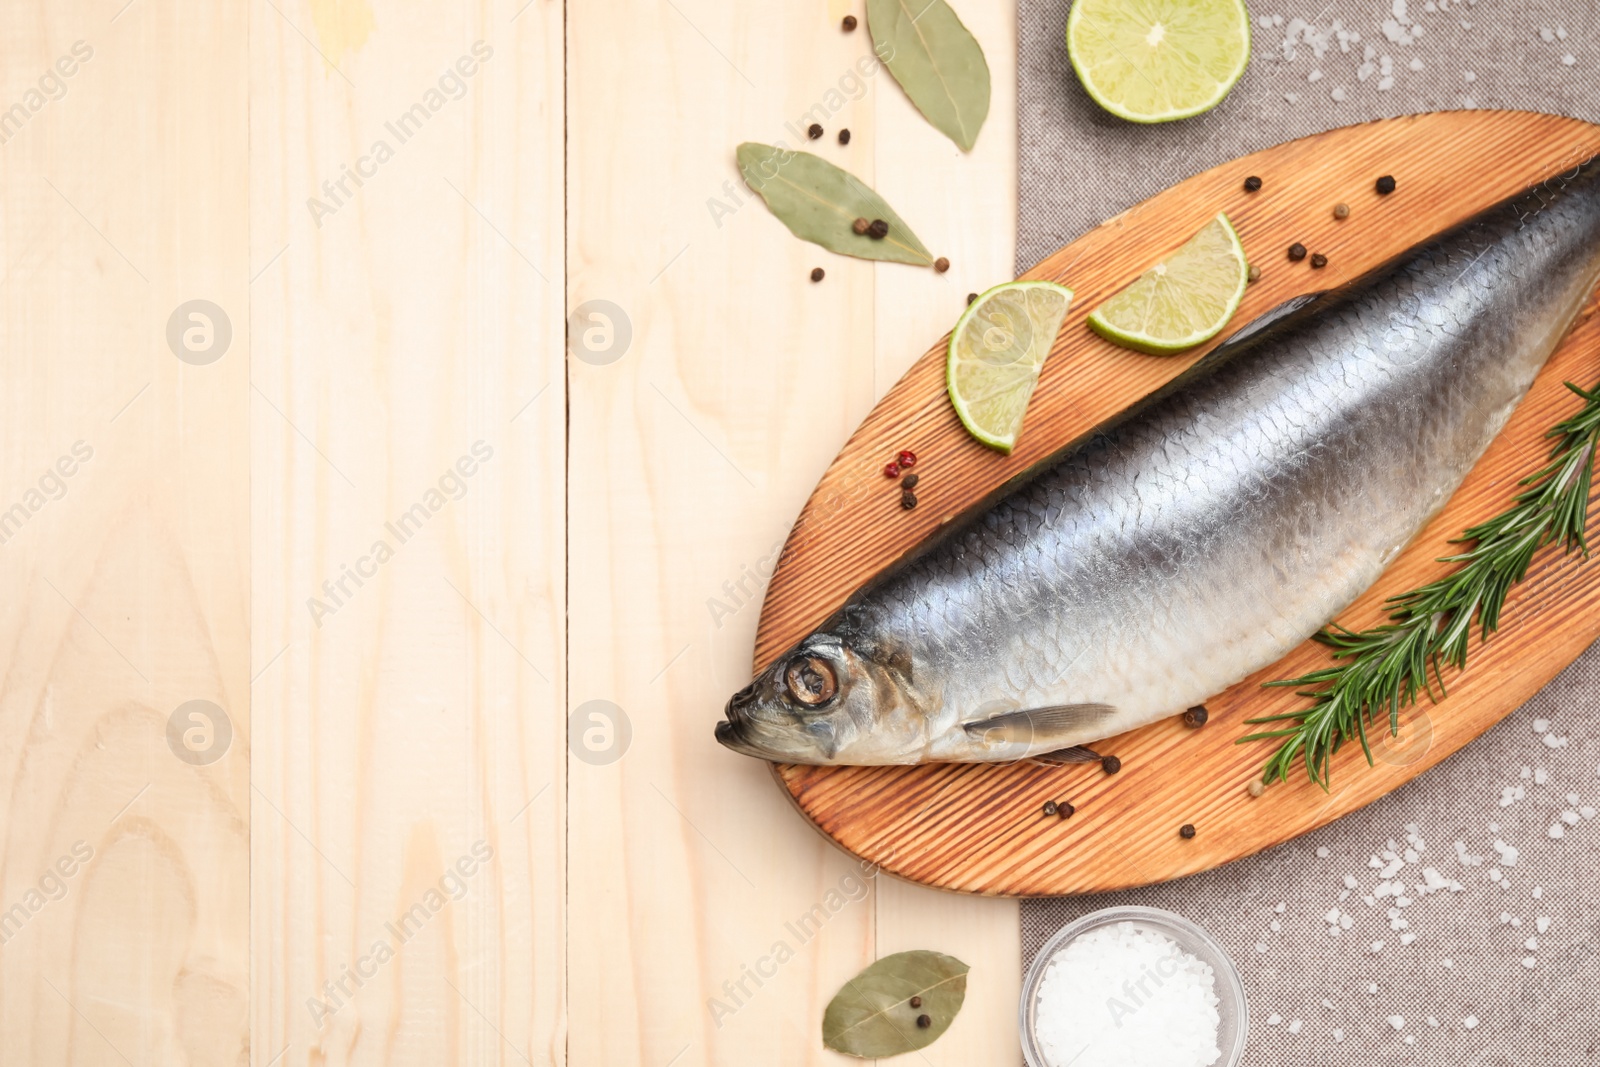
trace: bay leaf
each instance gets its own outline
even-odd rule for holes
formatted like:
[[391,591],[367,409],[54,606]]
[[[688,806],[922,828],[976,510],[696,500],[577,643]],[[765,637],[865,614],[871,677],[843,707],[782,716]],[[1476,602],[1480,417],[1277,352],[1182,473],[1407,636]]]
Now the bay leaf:
[[[774,214],[798,237],[838,253],[868,259],[930,265],[934,258],[897,213],[873,190],[851,174],[813,154],[748,141],[738,146],[737,160],[746,184],[763,198]],[[858,218],[881,219],[890,225],[888,235],[881,239],[853,233],[852,224]]]
[[[919,950],[888,955],[869,966],[842,987],[825,1010],[822,1026],[824,1044],[830,1049],[864,1058],[894,1056],[926,1047],[946,1031],[964,1002],[968,965],[953,957],[933,951]],[[917,1016],[926,1014],[932,1022],[927,1029],[916,1026]],[[908,1003],[913,996],[921,997],[920,1007],[912,1008]]]
[[990,72],[980,45],[945,0],[867,0],[867,17],[875,51],[914,104],[933,125],[952,139],[964,151],[971,151],[990,107]]

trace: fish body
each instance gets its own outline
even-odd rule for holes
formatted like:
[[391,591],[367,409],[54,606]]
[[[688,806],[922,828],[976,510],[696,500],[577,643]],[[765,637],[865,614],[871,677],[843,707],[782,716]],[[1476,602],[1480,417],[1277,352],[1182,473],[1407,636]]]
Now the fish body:
[[731,700],[717,738],[736,750],[780,761],[826,765],[1009,760],[1071,749],[1183,711],[1280,658],[1355,600],[1443,505],[1506,422],[1600,279],[1600,165],[1593,161],[1415,249],[1390,269],[1228,342],[1171,391],[1039,466],[996,502],[958,521],[902,566],[856,593],[842,610]]

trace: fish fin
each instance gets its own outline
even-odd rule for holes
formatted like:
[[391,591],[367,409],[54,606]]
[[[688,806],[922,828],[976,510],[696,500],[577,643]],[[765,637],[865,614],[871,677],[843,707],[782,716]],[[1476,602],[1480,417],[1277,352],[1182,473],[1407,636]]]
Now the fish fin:
[[1082,730],[1115,713],[1115,708],[1102,702],[1053,706],[1009,712],[965,724],[964,729],[970,737],[983,739],[990,743],[1006,743],[1030,745],[1049,744],[1052,738],[1065,738]]
[[1292,318],[1330,295],[1327,291],[1318,291],[1294,297],[1265,312],[1242,327],[1223,341],[1204,358],[1208,361],[1214,359],[1225,359],[1236,347],[1251,343],[1267,331]]
[[1031,758],[1036,762],[1049,765],[1063,765],[1093,763],[1101,762],[1102,756],[1086,746],[1073,746],[1066,748],[1041,754]]

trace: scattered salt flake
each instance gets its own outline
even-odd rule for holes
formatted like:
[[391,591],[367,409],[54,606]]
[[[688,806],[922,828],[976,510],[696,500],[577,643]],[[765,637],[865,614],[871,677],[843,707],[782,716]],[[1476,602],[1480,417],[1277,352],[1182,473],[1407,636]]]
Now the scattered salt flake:
[[1346,874],[1343,878],[1343,883],[1347,889],[1354,890],[1359,884],[1358,880],[1351,874]]
[[1531,896],[1535,899],[1542,899],[1544,890],[1542,886],[1535,886],[1531,891]]
[[1317,848],[1316,853],[1317,857],[1324,859],[1329,858],[1330,854],[1330,850],[1324,846]]
[[1405,1025],[1405,1021],[1403,1017],[1399,1015],[1390,1015],[1387,1020],[1392,1027],[1397,1031],[1403,1029]]
[[1421,72],[1424,68],[1424,63],[1419,57],[1413,57],[1408,64],[1409,69],[1415,72]]
[[1499,921],[1503,924],[1508,924],[1511,922],[1512,916],[1507,912],[1502,911],[1499,917]]
[[1289,1033],[1298,1035],[1301,1031],[1304,1024],[1302,1020],[1296,1019],[1289,1022],[1287,1029]]
[[1474,1029],[1479,1025],[1479,1021],[1477,1017],[1473,1015],[1468,1015],[1462,1019],[1462,1026],[1466,1029]]
[[1381,953],[1385,946],[1385,942],[1381,940],[1372,941],[1370,948],[1373,953]]
[[1549,779],[1549,772],[1544,768],[1538,768],[1534,770],[1533,780],[1535,785],[1543,785],[1547,783]]
[[1280,901],[1273,909],[1276,914],[1283,914],[1286,910],[1286,902]]
[[1521,961],[1523,966],[1529,970],[1536,968],[1537,964],[1536,958],[1532,956],[1526,956]]
[[1320,81],[1323,77],[1323,72],[1319,69],[1314,69],[1308,74],[1307,81],[1313,83]]
[[1294,93],[1285,93],[1284,96],[1286,102],[1292,105],[1298,103],[1298,94]]
[[1378,991],[1378,987],[1376,983],[1369,983],[1368,989],[1369,994],[1376,995]]
[[1348,930],[1353,927],[1354,921],[1352,916],[1346,914],[1341,916],[1339,923],[1340,929]]
[[1537,718],[1532,721],[1531,727],[1534,733],[1541,734],[1547,732],[1551,724],[1549,719],[1541,718]]
[[1426,1020],[1427,1024],[1431,1027],[1437,1028],[1440,1025],[1436,1017],[1432,1016],[1428,1016]]
[[1494,868],[1489,871],[1489,877],[1491,881],[1500,881],[1502,877],[1502,873],[1499,868]]
[[1441,967],[1448,969],[1453,969],[1454,965],[1453,960],[1448,958],[1440,960]]
[[1343,1042],[1344,1038],[1344,1033],[1342,1029],[1334,1028],[1330,1034],[1335,1042]]
[[1269,952],[1269,947],[1264,943],[1258,942],[1255,946],[1256,951],[1261,954],[1265,954]]
[[1283,1021],[1282,1016],[1274,1012],[1266,1019],[1266,1024],[1270,1026],[1275,1026],[1280,1025]]
[[1519,777],[1525,780],[1532,777],[1532,768],[1526,765],[1523,765],[1520,770]]
[[1337,102],[1342,102],[1346,100],[1347,96],[1347,92],[1344,86],[1337,86],[1330,93],[1330,98]]
[[1563,55],[1561,62],[1566,66],[1573,66],[1576,62],[1575,56],[1570,53]]
[[1557,39],[1554,30],[1549,27],[1540,27],[1539,34],[1541,39],[1547,43],[1552,43]]
[[1559,40],[1566,40],[1568,36],[1568,31],[1563,27],[1557,26],[1556,33]]
[[1580,821],[1579,813],[1569,809],[1562,812],[1559,817],[1561,821],[1572,827]]
[[1394,86],[1395,80],[1391,75],[1380,79],[1378,86],[1379,91],[1388,91]]
[[1269,928],[1273,933],[1281,932],[1282,928],[1282,923],[1274,919],[1270,924]]
[[1576,807],[1581,801],[1580,795],[1574,792],[1566,794],[1566,800],[1569,805]]
[[1546,933],[1551,925],[1552,919],[1548,916],[1540,916],[1535,919],[1536,924],[1536,928],[1540,934]]
[[1407,1034],[1402,1038],[1403,1042],[1408,1045],[1414,1045],[1416,1040],[1415,1036]]
[[1530,937],[1525,941],[1524,946],[1529,952],[1537,951],[1538,945],[1538,941],[1537,937]]
[[[1569,742],[1569,738],[1565,736],[1559,736],[1552,734],[1545,734],[1542,739],[1544,744],[1549,748],[1553,749],[1564,748],[1568,746]],[[1573,57],[1569,56],[1562,61],[1568,65],[1573,65],[1570,63],[1566,63],[1566,59],[1570,59]]]
[[1547,831],[1548,838],[1559,839],[1564,837],[1565,833],[1564,827],[1558,822],[1550,826]]
[[1522,921],[1520,917],[1513,916],[1510,921],[1510,925],[1515,928],[1516,927],[1521,927]]
[[1325,998],[1321,1001],[1321,1005],[1326,1009],[1330,1011],[1334,1009],[1334,1005],[1330,999]]
[[1417,936],[1415,933],[1407,931],[1400,935],[1400,943],[1404,946],[1409,945],[1415,941]]

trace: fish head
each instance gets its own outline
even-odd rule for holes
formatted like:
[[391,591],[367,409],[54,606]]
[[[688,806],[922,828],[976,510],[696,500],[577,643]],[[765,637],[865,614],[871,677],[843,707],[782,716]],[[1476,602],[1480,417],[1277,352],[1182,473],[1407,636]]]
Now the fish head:
[[775,662],[729,700],[725,720],[716,726],[716,740],[735,751],[777,762],[822,765],[864,765],[914,763],[923,758],[927,747],[927,721],[912,694],[909,654],[877,645],[856,643],[829,632],[817,632]]

